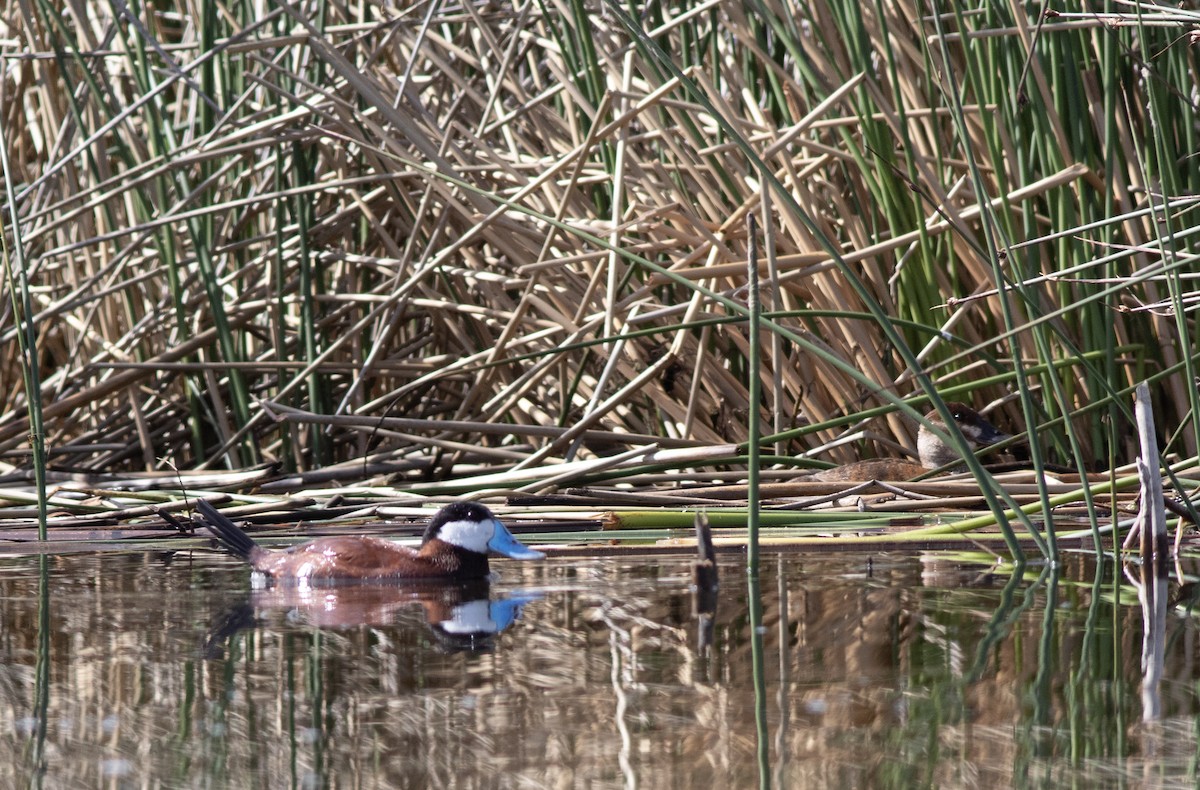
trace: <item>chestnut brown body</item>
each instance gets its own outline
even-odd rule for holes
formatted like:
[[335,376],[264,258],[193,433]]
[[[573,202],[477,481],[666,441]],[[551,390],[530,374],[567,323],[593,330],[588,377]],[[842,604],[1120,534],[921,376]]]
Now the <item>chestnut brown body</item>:
[[416,550],[380,538],[347,536],[320,538],[288,549],[272,550],[261,546],[208,502],[202,500],[196,505],[208,528],[227,551],[246,560],[256,571],[276,583],[307,586],[398,581],[463,581],[486,578],[490,572],[488,551],[519,559],[540,559],[543,555],[519,543],[485,506],[471,502],[456,502],[439,510],[425,531],[420,549]]

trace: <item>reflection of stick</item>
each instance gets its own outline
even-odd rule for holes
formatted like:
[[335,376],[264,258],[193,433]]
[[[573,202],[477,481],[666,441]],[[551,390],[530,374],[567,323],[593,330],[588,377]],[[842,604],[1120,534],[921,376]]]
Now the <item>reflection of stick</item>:
[[697,537],[698,559],[693,566],[693,579],[695,586],[693,602],[694,613],[698,621],[698,651],[701,655],[705,654],[713,639],[718,586],[718,568],[708,519],[706,511],[700,509],[695,516],[695,526]]
[[709,522],[706,511],[700,509],[695,516],[695,527],[697,535],[697,545],[699,558],[695,564],[693,570],[694,581],[698,592],[711,592],[714,596],[718,586],[718,573],[715,552]]

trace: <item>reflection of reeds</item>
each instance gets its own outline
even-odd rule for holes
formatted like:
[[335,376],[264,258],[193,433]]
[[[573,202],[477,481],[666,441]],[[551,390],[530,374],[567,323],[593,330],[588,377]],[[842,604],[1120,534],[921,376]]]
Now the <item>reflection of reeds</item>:
[[[55,559],[50,712],[47,786],[93,787],[120,784],[101,775],[106,758],[130,760],[128,783],[153,784],[275,787],[318,767],[334,786],[492,786],[504,770],[553,787],[611,785],[623,728],[633,733],[630,756],[642,786],[752,786],[755,770],[749,629],[741,563],[730,563],[716,626],[716,647],[706,659],[695,651],[687,588],[689,557],[517,565],[505,586],[540,586],[548,592],[485,658],[447,655],[431,647],[419,609],[402,610],[391,626],[320,631],[297,623],[281,611],[263,612],[256,627],[232,637],[221,660],[204,658],[205,637],[246,588],[245,570],[222,557],[124,553]],[[920,753],[933,733],[943,740],[934,760],[943,776],[961,775],[962,765],[982,766],[1004,786],[1012,785],[1026,755],[1041,761],[1043,773],[1070,769],[1070,738],[1037,741],[1046,726],[1028,692],[1043,667],[1052,709],[1093,754],[1122,756],[1139,709],[1138,694],[1102,695],[1115,683],[1135,690],[1142,628],[1134,601],[1113,602],[1108,574],[1074,553],[1066,555],[1056,608],[1028,565],[1009,605],[1000,590],[1016,566],[961,563],[935,586],[917,558],[774,555],[764,566],[764,639],[770,689],[769,726],[789,786],[862,786],[862,762]],[[28,564],[11,563],[0,579],[3,663],[0,667],[0,722],[11,735],[0,740],[0,780],[7,788],[28,786],[27,715],[34,675],[37,581]],[[1164,722],[1179,729],[1164,745],[1173,765],[1186,768],[1195,738],[1181,722],[1190,719],[1179,691]],[[1167,677],[1189,689],[1197,674],[1187,650],[1167,650]],[[1073,767],[1092,786],[1132,768],[1096,759]],[[980,676],[964,679],[979,660]]]
[[[1033,423],[1050,459],[1073,466],[1128,458],[1124,389],[1148,372],[1157,378],[1159,424],[1175,426],[1197,405],[1184,311],[1191,307],[1189,238],[1200,171],[1176,165],[1192,154],[1192,73],[1178,25],[1104,28],[1092,17],[1033,28],[999,7],[931,19],[912,7],[766,3],[752,16],[737,2],[640,22],[680,71],[674,77],[603,7],[580,3],[546,14],[541,6],[454,5],[397,9],[331,6],[319,21],[282,6],[258,19],[241,5],[207,19],[202,3],[139,21],[65,17],[45,4],[13,7],[3,117],[38,336],[46,435],[54,462],[81,471],[276,464],[299,475],[276,485],[295,489],[387,475],[400,487],[523,489],[533,495],[656,473],[699,481],[719,463],[743,464],[753,375],[762,382],[761,414],[779,465],[816,446],[834,463],[912,443],[916,424],[894,411],[865,418],[891,395],[920,394],[915,374],[878,319],[911,349],[944,395],[988,404],[1020,388],[1028,406],[1005,404],[991,416],[1010,430]],[[0,358],[0,450],[21,454],[29,431],[12,318],[5,313]],[[741,304],[749,211],[763,217],[764,364],[752,370]],[[1195,454],[1197,431],[1187,426],[1168,450]]]

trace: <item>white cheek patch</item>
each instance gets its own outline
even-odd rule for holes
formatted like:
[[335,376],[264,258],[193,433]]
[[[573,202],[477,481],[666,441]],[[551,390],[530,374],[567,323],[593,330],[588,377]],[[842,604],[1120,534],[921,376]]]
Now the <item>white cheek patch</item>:
[[460,520],[446,523],[440,528],[437,537],[442,540],[467,550],[483,554],[488,553],[488,542],[492,539],[494,532],[493,524],[489,521]]

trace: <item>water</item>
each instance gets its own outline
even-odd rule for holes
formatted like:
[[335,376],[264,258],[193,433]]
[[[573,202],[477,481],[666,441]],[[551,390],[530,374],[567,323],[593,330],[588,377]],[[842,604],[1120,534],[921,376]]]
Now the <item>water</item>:
[[[1055,584],[1035,571],[1018,580],[948,560],[905,556],[766,554],[763,575],[766,734],[758,738],[746,582],[739,555],[723,555],[721,591],[710,646],[701,650],[690,590],[690,557],[655,554],[614,559],[553,558],[543,563],[496,562],[500,577],[489,589],[361,591],[299,598],[252,592],[246,567],[212,552],[79,554],[49,559],[50,639],[38,643],[39,560],[0,557],[0,787],[124,787],[585,788],[897,787],[1094,786],[1193,787],[1200,755],[1196,619],[1176,605],[1168,616],[1159,720],[1143,724],[1141,610],[1124,587],[1118,604],[1111,572],[1074,560]],[[48,654],[47,683],[38,684],[39,655]],[[44,718],[37,715],[39,686],[47,691]]]

